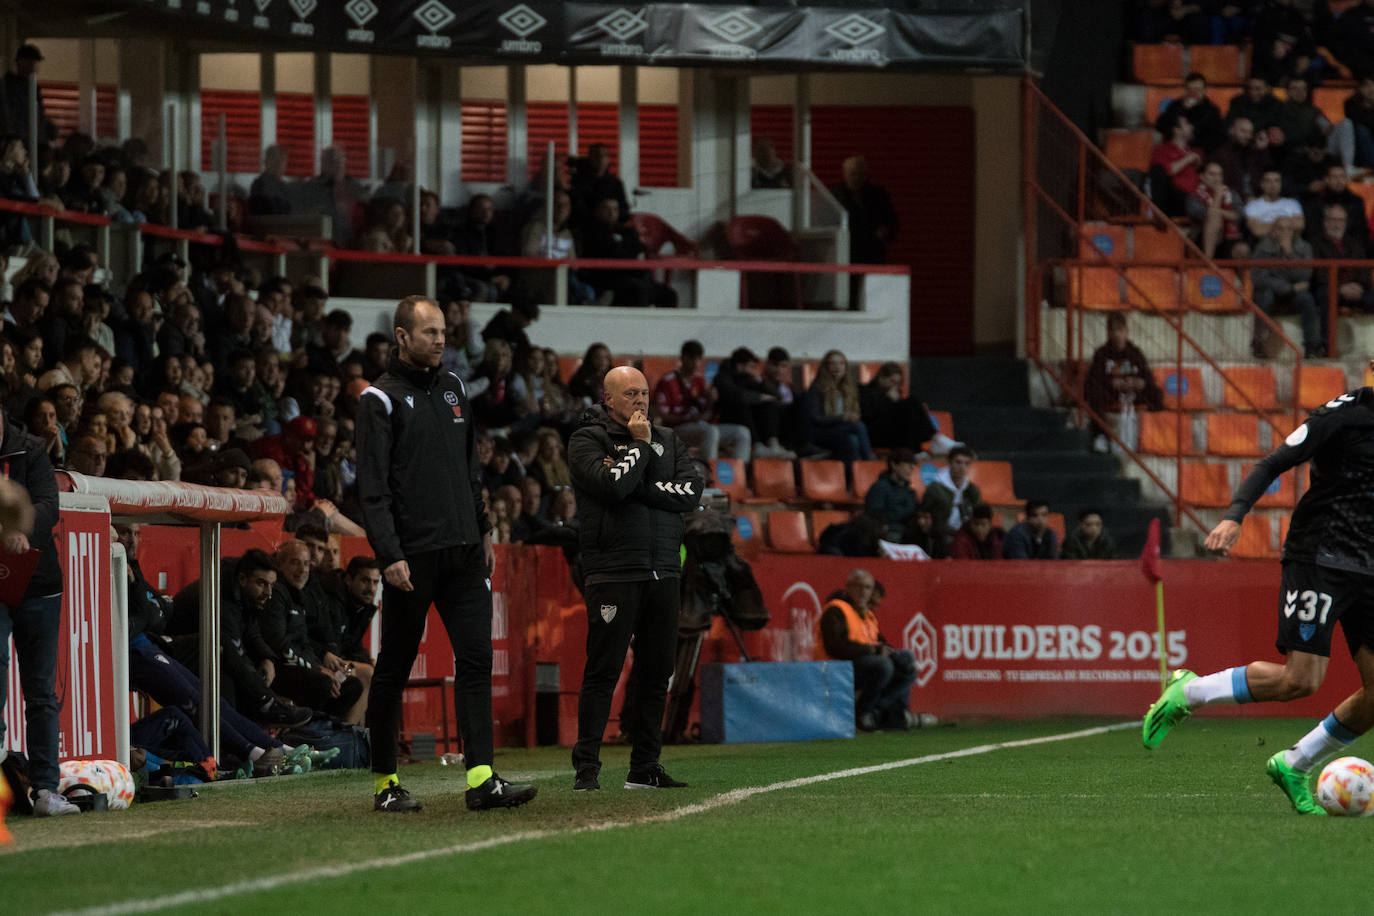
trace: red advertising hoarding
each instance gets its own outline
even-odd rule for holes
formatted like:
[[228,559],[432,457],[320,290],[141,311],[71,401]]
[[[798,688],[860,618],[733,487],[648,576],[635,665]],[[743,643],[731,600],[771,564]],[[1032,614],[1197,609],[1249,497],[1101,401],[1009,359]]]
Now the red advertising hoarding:
[[[62,508],[54,533],[64,580],[55,683],[60,709],[59,758],[107,759],[117,756],[114,704],[116,700],[116,661],[128,648],[117,643],[110,612],[110,557],[109,516],[107,512]],[[26,751],[26,730],[23,718],[19,671],[11,640],[7,700],[4,708],[6,749]]]

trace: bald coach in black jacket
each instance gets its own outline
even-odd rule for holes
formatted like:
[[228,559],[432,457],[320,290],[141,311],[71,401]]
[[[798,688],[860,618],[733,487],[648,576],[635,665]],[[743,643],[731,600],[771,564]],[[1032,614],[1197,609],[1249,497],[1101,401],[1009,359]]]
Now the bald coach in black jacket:
[[616,684],[632,637],[635,653],[627,703],[632,716],[622,724],[633,742],[626,788],[676,788],[685,785],[669,777],[659,763],[667,685],[674,666],[679,606],[680,552],[683,528],[682,514],[697,508],[703,484],[682,443],[669,428],[651,426],[646,415],[650,390],[643,374],[628,366],[612,369],[605,377],[606,402],[585,412],[569,443],[569,462],[578,508],[588,619],[587,657],[579,703],[578,739],[572,754],[576,790],[599,790],[599,750]]

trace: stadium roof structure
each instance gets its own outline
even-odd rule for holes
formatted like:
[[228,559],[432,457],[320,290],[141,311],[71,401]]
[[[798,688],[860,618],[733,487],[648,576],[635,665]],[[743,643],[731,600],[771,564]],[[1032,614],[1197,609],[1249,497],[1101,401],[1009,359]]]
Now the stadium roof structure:
[[[805,69],[980,69],[1014,73],[1025,70],[1029,4],[1023,0],[919,0],[883,5],[873,0],[834,0],[738,4],[702,0],[686,3],[596,3],[541,0],[103,0],[53,0],[48,10],[84,21],[88,32],[169,31],[195,40],[237,42],[254,35],[261,43],[367,53],[436,55],[510,62],[587,64],[700,65]],[[23,4],[22,18],[38,25],[46,17],[31,4]]]

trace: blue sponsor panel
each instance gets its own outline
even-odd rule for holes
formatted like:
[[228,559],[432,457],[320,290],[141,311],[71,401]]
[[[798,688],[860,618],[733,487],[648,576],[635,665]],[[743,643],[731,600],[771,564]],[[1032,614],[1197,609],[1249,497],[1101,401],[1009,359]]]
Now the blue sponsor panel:
[[700,667],[701,684],[700,689],[701,740],[707,743],[738,743],[800,741],[828,738],[848,738],[854,735],[853,665],[847,661],[709,664]]

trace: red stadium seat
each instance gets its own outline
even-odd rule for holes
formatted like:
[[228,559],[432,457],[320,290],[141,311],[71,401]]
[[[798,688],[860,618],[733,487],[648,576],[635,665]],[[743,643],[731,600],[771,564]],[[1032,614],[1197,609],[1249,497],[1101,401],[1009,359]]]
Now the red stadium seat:
[[810,524],[812,535],[812,547],[818,547],[820,538],[824,531],[832,525],[846,523],[853,518],[853,512],[846,510],[812,510]]
[[1172,268],[1148,267],[1132,267],[1125,270],[1125,291],[1127,303],[1143,311],[1172,311],[1180,308],[1179,271]]
[[1243,82],[1245,73],[1240,48],[1235,45],[1194,45],[1189,47],[1189,70],[1203,74],[1209,84],[1220,85],[1238,85]]
[[1119,310],[1122,306],[1121,282],[1117,271],[1109,267],[1072,267],[1068,273],[1070,283],[1069,296],[1072,302],[1087,309]]
[[1103,150],[1110,162],[1123,169],[1135,169],[1142,172],[1148,171],[1154,143],[1154,131],[1148,130],[1110,130],[1106,132],[1103,143]]
[[1011,506],[1023,503],[1014,493],[1012,464],[1006,461],[976,461],[970,466],[969,479],[978,486],[983,502],[995,506]]
[[[1256,503],[1258,507],[1286,508],[1292,509],[1296,503],[1296,480],[1297,468],[1284,473],[1276,480],[1269,487]],[[1253,466],[1243,469],[1246,476],[1253,471]]]
[[886,462],[882,460],[861,460],[853,462],[851,469],[855,494],[861,501],[866,495],[868,490],[877,479],[886,469]]
[[1175,229],[1159,229],[1152,226],[1141,225],[1132,228],[1132,252],[1131,259],[1138,262],[1174,264],[1183,259],[1185,246],[1183,236]]
[[768,545],[772,550],[785,553],[813,553],[814,549],[807,531],[807,513],[799,510],[775,510],[768,513],[766,521]]
[[1089,263],[1100,260],[1115,262],[1122,262],[1128,259],[1127,240],[1127,229],[1123,226],[1100,222],[1084,224],[1079,241],[1079,259]]
[[1243,521],[1240,536],[1229,552],[1230,556],[1237,558],[1269,559],[1279,557],[1279,551],[1273,542],[1273,527],[1267,514],[1251,512]]
[[747,480],[745,463],[741,459],[719,458],[711,461],[712,474],[716,482],[716,486],[727,494],[733,502],[739,502],[745,500],[751,495]]
[[1206,311],[1236,312],[1244,309],[1235,272],[1229,269],[1213,270],[1206,268],[1189,268],[1185,273],[1185,301],[1190,307]]
[[731,509],[736,522],[732,537],[732,541],[738,550],[742,552],[756,552],[763,547],[763,531],[760,513],[755,510],[735,507]]
[[794,500],[798,494],[793,460],[788,459],[760,458],[751,462],[753,477],[753,502],[773,502]]
[[805,498],[816,502],[829,503],[853,503],[857,501],[849,491],[846,481],[844,462],[837,460],[805,460],[800,463],[800,472],[802,493]]

